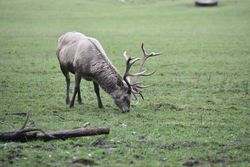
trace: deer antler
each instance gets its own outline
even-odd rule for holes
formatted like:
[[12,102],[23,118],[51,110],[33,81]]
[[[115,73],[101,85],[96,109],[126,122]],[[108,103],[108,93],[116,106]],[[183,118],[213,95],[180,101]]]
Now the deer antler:
[[[154,74],[155,72],[155,71],[151,73],[146,74],[146,70],[143,70],[144,65],[146,61],[149,57],[157,56],[161,54],[159,53],[152,52],[148,54],[145,50],[144,48],[144,44],[142,43],[141,47],[143,54],[144,55],[140,64],[139,70],[137,73],[133,74],[129,73],[129,71],[134,63],[141,59],[140,58],[130,57],[127,56],[126,51],[123,54],[124,57],[126,61],[126,70],[123,78],[125,82],[126,82],[129,87],[129,91],[133,94],[136,100],[138,100],[136,96],[136,94],[139,94],[144,101],[144,98],[142,94],[143,88],[145,88],[149,86],[145,86],[139,85],[142,83],[138,81],[141,76],[149,76]],[[129,77],[136,77],[136,78],[132,84]]]
[[[143,53],[143,57],[142,60],[140,64],[139,71],[140,73],[142,71],[145,63],[148,58],[151,57],[160,55],[162,53],[158,53],[152,52],[148,54],[145,50],[144,47],[144,42],[143,44],[142,42],[141,47]],[[138,80],[139,78],[140,77],[135,78]],[[155,73],[154,72],[152,73],[151,74],[151,75]]]
[[139,60],[140,60],[140,58],[130,57],[127,56],[126,51],[125,51],[123,55],[125,57],[126,61],[126,68],[125,73],[123,77],[124,80],[127,84],[129,88],[129,92],[133,94],[136,99],[137,99],[136,94],[138,94],[144,99],[140,89],[141,89],[143,88],[138,86],[139,82],[132,84],[129,77],[132,76],[143,76],[148,74],[143,74],[147,71],[140,72],[133,74],[132,74],[129,72],[133,64]]

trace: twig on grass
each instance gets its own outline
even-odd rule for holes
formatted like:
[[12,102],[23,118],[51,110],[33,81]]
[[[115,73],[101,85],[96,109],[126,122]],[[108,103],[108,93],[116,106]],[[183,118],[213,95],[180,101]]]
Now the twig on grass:
[[53,115],[58,117],[63,121],[65,121],[65,118],[55,112],[53,112]]
[[25,121],[23,125],[20,129],[21,130],[25,128],[29,119],[29,113],[26,113],[26,117]]
[[6,115],[14,115],[23,116],[27,116],[28,113],[26,112],[9,112],[11,113],[6,113]]
[[59,115],[57,111],[53,111],[53,115],[58,117],[59,118],[63,121],[67,120],[62,116],[60,114]]

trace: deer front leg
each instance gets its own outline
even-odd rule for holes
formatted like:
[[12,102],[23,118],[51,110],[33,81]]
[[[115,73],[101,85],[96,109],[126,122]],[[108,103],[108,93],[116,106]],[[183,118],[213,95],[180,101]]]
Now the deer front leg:
[[66,69],[66,68],[63,67],[65,66],[60,65],[61,70],[64,76],[65,76],[66,86],[66,104],[69,104],[70,102],[69,94],[70,82],[70,78],[69,73]]
[[79,84],[78,97],[78,102],[79,104],[83,104],[82,101],[80,90],[80,84]]
[[98,83],[97,83],[93,81],[94,87],[95,92],[97,97],[98,105],[99,108],[104,108],[103,104],[102,103],[99,91],[99,87]]
[[76,72],[75,75],[75,86],[73,96],[69,107],[72,108],[74,105],[75,98],[76,94],[80,92],[79,90],[80,86],[81,78],[80,74]]
[[69,74],[68,74],[65,80],[66,80],[66,104],[69,104],[70,102],[69,93],[70,83],[70,79]]

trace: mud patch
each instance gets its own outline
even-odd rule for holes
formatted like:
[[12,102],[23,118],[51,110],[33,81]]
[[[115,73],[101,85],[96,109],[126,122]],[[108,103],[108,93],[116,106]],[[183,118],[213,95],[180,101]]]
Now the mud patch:
[[119,146],[117,145],[122,143],[119,141],[115,141],[113,140],[107,141],[102,138],[98,138],[98,139],[90,143],[89,146],[99,147],[100,148],[115,148]]
[[196,166],[201,164],[203,163],[199,160],[192,157],[191,157],[183,163],[183,166],[192,167],[192,166]]
[[155,108],[155,111],[164,110],[170,110],[181,111],[185,110],[183,108],[176,106],[178,105],[167,103],[158,103],[160,104],[156,104],[154,108]]
[[208,159],[210,166],[215,166],[217,164],[222,164],[224,167],[225,163],[226,163],[231,160],[229,159],[231,158],[226,157],[218,158],[212,158],[208,157]]
[[162,149],[166,150],[166,149],[170,151],[176,150],[184,148],[189,148],[194,147],[198,145],[198,143],[194,141],[185,141],[181,142],[176,142],[166,145],[162,145],[157,148]]
[[201,112],[213,112],[217,110],[215,109],[209,108],[199,107],[196,109]]
[[72,161],[70,164],[74,166],[78,164],[80,165],[93,166],[97,166],[98,165],[94,160],[82,158],[81,159],[77,159]]
[[13,164],[15,159],[25,158],[26,156],[22,154],[21,150],[19,149],[16,149],[8,151],[8,156],[7,154],[8,162],[12,164],[12,162]]

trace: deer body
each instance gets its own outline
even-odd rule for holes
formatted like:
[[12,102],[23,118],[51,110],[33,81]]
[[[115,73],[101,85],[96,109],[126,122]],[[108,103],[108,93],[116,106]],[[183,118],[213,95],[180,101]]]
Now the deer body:
[[[128,112],[130,108],[130,97],[132,88],[129,82],[126,78],[126,76],[122,77],[117,70],[112,64],[101,45],[95,38],[88,37],[81,33],[77,32],[67,32],[61,36],[58,40],[57,55],[62,73],[64,74],[66,81],[66,103],[69,104],[70,103],[70,108],[73,107],[76,94],[78,94],[78,102],[81,104],[82,100],[80,92],[80,87],[81,77],[88,81],[93,81],[95,93],[96,93],[99,108],[104,108],[100,97],[99,86],[113,98],[116,105],[124,112]],[[69,72],[75,74],[75,86],[73,96],[70,102],[69,96],[69,91],[70,81]]]
[[[75,88],[72,100],[70,103],[70,107],[73,107],[76,94],[78,93],[78,100],[81,104],[80,85],[81,77],[89,81],[93,81],[95,90],[97,96],[98,104],[99,108],[104,108],[100,97],[99,90],[99,84],[115,101],[117,98],[117,96],[122,95],[126,98],[130,98],[126,94],[126,90],[129,88],[123,83],[123,79],[116,69],[111,63],[106,54],[104,50],[100,44],[96,39],[89,37],[77,32],[68,32],[61,36],[58,40],[57,56],[60,64],[61,69],[66,79],[66,103],[69,104],[69,85],[70,83],[69,72],[75,74]],[[129,107],[125,107],[125,105],[120,108],[125,112],[129,111]]]

